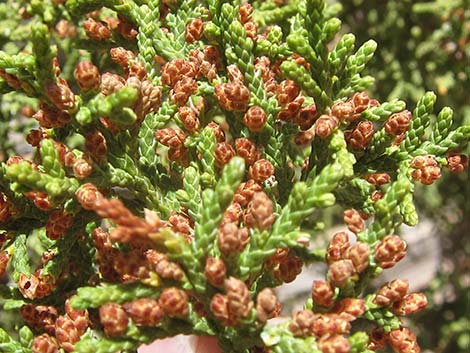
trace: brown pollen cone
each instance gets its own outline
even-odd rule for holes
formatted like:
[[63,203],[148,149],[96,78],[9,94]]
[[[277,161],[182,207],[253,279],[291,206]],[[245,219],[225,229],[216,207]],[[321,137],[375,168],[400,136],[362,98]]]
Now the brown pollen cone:
[[398,279],[388,283],[380,288],[377,292],[374,299],[374,303],[383,306],[387,306],[395,302],[400,300],[407,294],[409,287],[408,281],[405,280]]
[[404,110],[404,111],[393,114],[389,117],[384,126],[387,134],[397,136],[402,134],[407,131],[410,125],[412,117],[412,113],[408,110]]
[[421,311],[425,309],[428,303],[426,296],[422,293],[412,293],[405,296],[401,299],[393,304],[392,311],[397,315],[404,316],[413,314]]
[[118,304],[114,303],[107,303],[100,307],[99,312],[100,321],[104,328],[105,335],[112,337],[119,336],[123,334],[127,331],[128,325],[128,316],[122,306]]
[[89,61],[80,61],[77,65],[74,71],[74,76],[81,90],[87,91],[99,88],[100,82],[100,76],[98,68]]
[[235,155],[235,151],[234,149],[229,143],[225,142],[221,142],[216,144],[215,151],[215,159],[216,165],[220,168],[221,168],[229,162]]
[[344,258],[348,259],[352,261],[356,271],[359,273],[363,272],[368,266],[369,262],[369,257],[370,253],[369,244],[364,242],[357,242],[349,247],[344,254]]
[[224,282],[227,297],[228,299],[228,309],[231,316],[237,318],[247,317],[253,307],[253,302],[251,301],[249,289],[244,282],[234,277],[230,277]]
[[388,235],[382,239],[382,241],[376,246],[375,253],[375,257],[380,266],[385,269],[392,267],[403,258],[406,254],[407,245],[406,242],[396,235]]
[[192,20],[186,25],[185,32],[185,39],[187,43],[192,43],[197,40],[198,40],[202,37],[203,31],[203,22],[200,18],[196,18]]
[[204,273],[206,278],[210,284],[214,286],[219,287],[223,286],[226,276],[226,268],[225,264],[222,259],[214,258],[209,256],[206,260],[205,269]]
[[314,304],[323,307],[331,307],[334,303],[334,289],[329,282],[322,280],[314,280],[312,286],[311,294]]
[[266,193],[262,192],[258,192],[254,194],[252,199],[248,205],[243,216],[243,220],[245,224],[250,227],[254,227],[262,231],[270,228],[273,223],[275,219],[273,202]]
[[293,316],[291,321],[288,326],[289,330],[293,333],[293,335],[297,337],[302,336],[313,336],[313,325],[317,317],[311,310],[302,310],[296,312]]
[[259,159],[250,167],[249,172],[249,177],[260,183],[264,182],[265,181],[269,178],[274,175],[275,169],[271,162],[267,160],[263,159]]
[[366,149],[370,143],[373,137],[374,131],[374,127],[372,122],[368,121],[361,121],[351,132],[348,136],[347,139],[348,144],[354,149]]
[[37,336],[33,339],[32,346],[31,348],[33,353],[58,353],[59,351],[59,344],[55,338],[46,333],[45,333],[38,336]]
[[262,322],[266,322],[269,319],[276,317],[280,314],[281,304],[277,298],[274,292],[271,288],[265,288],[260,291],[257,297],[256,303],[257,319]]
[[324,139],[331,135],[337,128],[339,125],[339,119],[334,116],[325,115],[321,115],[317,120],[315,123],[315,136],[317,136]]
[[333,235],[333,239],[329,242],[326,254],[326,258],[328,265],[334,262],[342,259],[346,251],[350,246],[348,234],[344,232],[338,232]]
[[258,132],[262,131],[266,123],[267,119],[267,115],[263,109],[261,107],[257,106],[253,106],[248,109],[243,118],[243,122],[245,126],[247,126],[250,131],[254,132]]
[[254,142],[247,138],[237,138],[235,141],[235,147],[237,155],[238,155],[244,159],[247,164],[252,165],[255,161],[259,159],[259,153],[256,146]]
[[365,227],[364,221],[358,211],[354,209],[348,209],[344,211],[343,216],[344,223],[347,225],[349,230],[354,233],[357,234],[363,231]]
[[318,341],[318,346],[323,353],[346,353],[350,352],[351,346],[348,340],[344,336],[340,335],[328,335]]
[[352,261],[347,259],[345,260],[340,260],[333,263],[329,266],[328,277],[331,283],[335,286],[341,288],[345,286],[348,282],[355,274],[355,270],[354,265]]
[[175,287],[171,287],[163,290],[158,300],[159,303],[166,315],[170,317],[178,318],[182,318],[186,317],[189,313],[188,296],[185,291]]
[[235,81],[222,84],[215,86],[215,94],[220,104],[225,110],[230,111],[245,111],[248,105],[250,97],[250,90],[239,81]]
[[388,336],[388,341],[390,345],[396,353],[419,353],[421,350],[417,342],[417,337],[412,331],[407,328],[402,327],[402,328],[391,331]]
[[447,158],[447,163],[446,167],[450,170],[455,173],[461,172],[468,168],[469,163],[469,159],[466,155],[462,154],[452,153]]
[[157,300],[149,298],[141,298],[130,302],[128,302],[123,305],[124,309],[136,325],[141,326],[147,326],[152,327],[157,325],[163,319],[164,315],[163,309],[159,305]]
[[249,233],[247,228],[240,228],[234,223],[225,223],[219,230],[217,238],[217,243],[220,250],[225,256],[243,251],[246,246],[249,242],[250,238]]
[[254,194],[258,192],[262,191],[262,186],[256,181],[252,179],[249,179],[248,181],[240,184],[235,193],[233,201],[238,203],[242,206],[246,206],[252,199]]

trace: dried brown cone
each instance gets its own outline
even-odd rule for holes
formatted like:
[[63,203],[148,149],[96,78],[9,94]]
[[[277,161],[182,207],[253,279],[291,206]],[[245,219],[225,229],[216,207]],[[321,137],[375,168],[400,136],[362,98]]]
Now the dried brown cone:
[[27,325],[37,330],[44,331],[51,335],[55,335],[55,323],[57,319],[58,315],[57,309],[53,306],[49,306],[29,304],[24,304],[20,309],[20,313],[23,319]]
[[215,94],[220,104],[225,110],[230,111],[245,111],[248,105],[250,97],[250,92],[248,88],[238,81],[222,84],[215,86]]
[[104,73],[101,77],[100,87],[100,91],[103,95],[107,96],[119,90],[125,86],[126,82],[124,78],[116,74],[110,73]]
[[251,301],[250,294],[249,290],[246,284],[242,281],[234,277],[230,277],[226,279],[224,284],[227,295],[228,301],[227,305],[230,316],[237,318],[242,318],[248,316],[253,307],[253,302]]
[[188,100],[191,95],[197,93],[198,86],[196,80],[192,78],[188,77],[181,77],[183,78],[176,83],[173,88],[170,92],[169,97],[172,103],[182,106],[186,104]]
[[275,219],[273,202],[266,193],[262,192],[256,192],[253,196],[245,211],[243,217],[243,223],[249,227],[254,227],[262,231],[270,228],[273,223]]
[[121,305],[114,303],[107,303],[99,308],[99,315],[100,321],[103,326],[105,334],[108,336],[113,337],[123,335],[127,331],[128,325],[128,316],[124,309]]
[[295,312],[290,323],[289,324],[288,328],[292,333],[295,337],[306,336],[313,336],[313,325],[317,317],[314,313],[310,310],[305,309],[300,311]]
[[303,262],[300,257],[289,253],[287,257],[279,263],[278,269],[274,271],[274,275],[285,283],[289,283],[294,281],[298,274],[300,274],[302,270]]
[[326,307],[330,307],[335,303],[334,296],[335,296],[334,289],[329,282],[322,280],[315,280],[312,285],[311,296],[313,301],[316,306]]
[[179,108],[179,116],[182,123],[183,123],[184,127],[188,132],[192,134],[200,129],[200,120],[199,120],[197,111],[187,106],[183,106]]
[[136,325],[141,326],[145,326],[154,327],[163,320],[164,314],[163,310],[159,305],[157,300],[149,298],[141,298],[133,301],[125,303],[123,306],[126,312]]
[[83,24],[86,33],[89,38],[96,40],[103,40],[108,39],[111,37],[111,33],[107,26],[104,23],[96,21],[92,18],[88,18]]
[[364,220],[362,219],[361,215],[357,210],[353,209],[348,209],[344,211],[343,216],[344,223],[347,225],[349,230],[354,233],[357,234],[363,231],[365,228]]
[[323,353],[347,353],[351,351],[351,346],[348,340],[344,336],[340,335],[328,335],[318,341],[318,346]]
[[206,260],[205,269],[204,273],[207,280],[210,284],[216,287],[222,287],[226,278],[226,267],[224,262],[222,259],[216,258],[209,256]]
[[412,331],[407,328],[402,327],[402,328],[391,331],[388,335],[388,341],[390,345],[396,353],[419,353],[421,350],[417,342],[417,337]]
[[411,122],[412,117],[412,113],[408,110],[404,110],[404,111],[393,114],[389,117],[384,126],[385,130],[387,134],[397,136],[402,134],[408,130]]
[[58,317],[58,318],[55,324],[55,336],[58,341],[60,345],[65,351],[70,352],[74,352],[74,344],[78,342],[80,338],[84,331],[78,330],[74,323],[74,321],[66,315],[62,315]]
[[408,281],[405,280],[398,279],[388,283],[380,288],[377,292],[374,298],[374,303],[383,306],[387,306],[395,302],[400,300],[407,294],[409,287]]
[[374,351],[378,350],[386,346],[387,342],[387,335],[381,327],[378,327],[373,329],[369,335],[369,341],[368,348]]
[[370,253],[369,244],[364,242],[357,242],[351,246],[345,251],[344,258],[352,261],[355,268],[356,272],[360,273],[364,271],[368,267],[369,263],[369,257]]
[[392,310],[396,315],[405,316],[413,314],[421,311],[425,309],[428,303],[426,296],[422,293],[412,293],[405,296],[401,299],[393,304]]
[[68,214],[61,210],[55,210],[50,215],[47,223],[45,228],[47,237],[53,240],[57,240],[64,236],[69,228],[73,225],[73,215]]
[[178,59],[173,59],[164,65],[161,72],[162,78],[162,83],[173,87],[184,77],[192,78],[196,76],[197,70],[194,64],[190,62],[177,58]]
[[234,149],[229,143],[225,142],[221,142],[216,144],[215,151],[215,162],[217,167],[221,168],[227,164],[235,155],[235,151]]
[[182,318],[186,317],[189,313],[188,296],[185,291],[175,287],[171,287],[163,290],[158,300],[159,303],[166,315],[173,318]]
[[406,242],[396,235],[388,235],[382,239],[382,241],[376,246],[375,253],[375,258],[378,263],[380,267],[384,268],[384,269],[392,267],[403,258],[406,254],[407,245]]
[[100,84],[100,76],[98,68],[89,61],[80,61],[77,65],[74,71],[74,76],[81,90],[85,91],[89,91],[98,88]]
[[259,159],[250,167],[249,172],[249,177],[254,180],[260,183],[264,182],[272,176],[274,175],[275,171],[275,169],[271,162],[265,159]]
[[217,243],[220,250],[225,256],[243,251],[249,242],[250,238],[247,228],[240,228],[234,223],[225,223],[219,230],[217,238]]
[[323,115],[322,115],[316,120],[315,125],[315,136],[317,136],[324,139],[331,135],[338,127],[339,125],[339,120],[335,116]]
[[274,75],[270,68],[270,59],[266,56],[260,56],[255,59],[255,65],[254,63],[255,69],[256,71],[260,71],[262,79],[266,82],[269,79],[274,77]]
[[34,337],[31,348],[33,353],[58,353],[59,351],[59,344],[55,338],[50,335],[46,333],[45,333],[38,336]]
[[353,262],[347,259],[343,259],[345,260],[340,260],[333,263],[329,266],[328,277],[331,283],[336,287],[342,288],[346,286],[356,273]]
[[354,114],[351,118],[353,119],[351,120],[356,120],[360,118],[360,114],[368,108],[372,106],[376,106],[379,105],[379,102],[375,100],[370,99],[370,98],[366,92],[358,92],[360,93],[355,93],[350,99],[350,100],[354,107]]
[[348,144],[354,149],[365,149],[370,143],[372,139],[374,132],[374,127],[372,121],[361,121],[346,137]]
[[233,64],[231,65],[229,65],[226,67],[227,75],[230,81],[237,81],[241,83],[243,83],[244,79],[244,75],[243,74],[240,70],[237,65]]
[[261,107],[257,106],[251,106],[245,114],[243,118],[243,122],[245,126],[247,126],[250,131],[254,132],[258,132],[262,131],[267,121],[267,115],[265,111]]
[[329,243],[327,248],[326,257],[327,263],[330,264],[334,262],[342,259],[346,251],[350,246],[348,234],[344,232],[338,232],[333,235],[332,239]]
[[447,163],[446,167],[450,170],[455,173],[461,172],[468,168],[469,163],[469,159],[466,155],[462,154],[452,153],[447,158]]
[[266,322],[269,319],[279,316],[281,308],[281,304],[277,298],[274,292],[271,288],[265,288],[260,291],[257,297],[256,303],[257,319],[262,322]]
[[29,277],[22,273],[21,272],[18,283],[18,288],[21,293],[25,298],[32,299],[42,298],[51,294],[55,286],[50,276],[40,276],[32,273]]
[[203,22],[200,18],[196,18],[192,20],[186,25],[185,32],[185,38],[186,42],[191,43],[192,43],[197,40],[199,40],[202,36],[204,28],[203,27]]

